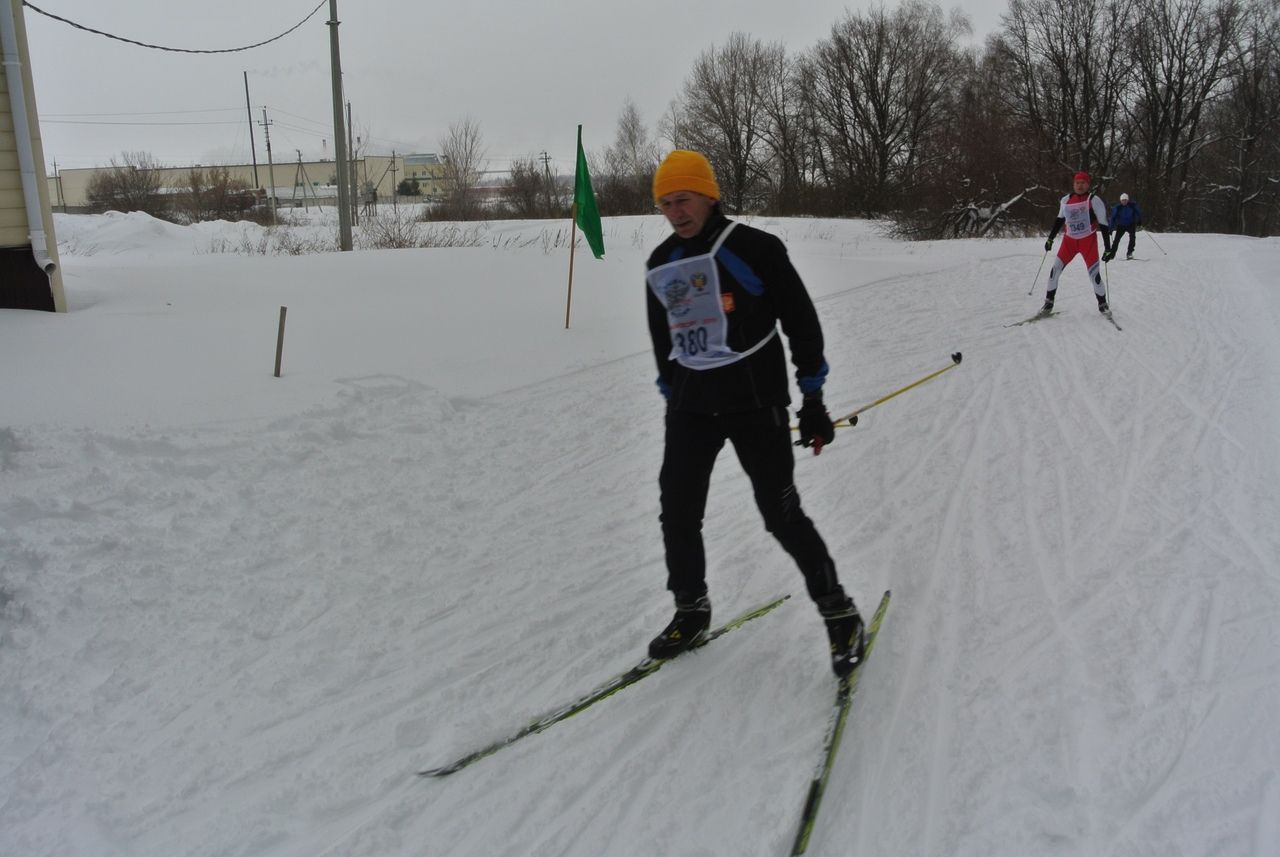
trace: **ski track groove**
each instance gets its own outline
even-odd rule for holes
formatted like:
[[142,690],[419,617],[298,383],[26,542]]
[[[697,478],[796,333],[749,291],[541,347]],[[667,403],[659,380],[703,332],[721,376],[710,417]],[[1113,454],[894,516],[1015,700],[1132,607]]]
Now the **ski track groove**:
[[[945,853],[975,853],[972,839],[953,840],[954,833],[973,835],[958,818],[957,804],[970,797],[958,763],[961,743],[976,739],[963,731],[968,715],[985,711],[976,705],[980,682],[993,681],[1011,709],[1029,670],[1066,662],[1061,679],[1050,688],[1079,695],[1080,710],[1058,718],[1068,767],[1061,772],[1078,801],[1063,812],[1061,827],[1024,831],[1043,835],[1069,829],[1084,853],[1122,853],[1118,847],[1144,843],[1172,810],[1195,791],[1192,783],[1203,777],[1204,741],[1210,720],[1233,693],[1270,687],[1275,680],[1228,639],[1233,624],[1250,617],[1255,623],[1270,614],[1258,607],[1258,615],[1243,616],[1234,600],[1240,593],[1209,567],[1175,566],[1168,584],[1158,583],[1150,562],[1183,541],[1210,560],[1220,557],[1227,572],[1261,577],[1274,568],[1276,553],[1261,529],[1252,531],[1237,507],[1246,497],[1230,493],[1234,483],[1250,474],[1249,448],[1232,432],[1232,406],[1248,395],[1246,374],[1259,348],[1244,348],[1229,296],[1217,279],[1169,259],[1167,264],[1184,270],[1183,277],[1203,285],[1189,301],[1161,308],[1164,330],[1179,329],[1184,336],[1178,347],[1165,350],[1177,358],[1155,365],[1126,353],[1131,336],[1158,336],[1139,322],[1114,335],[1109,325],[1084,313],[1053,321],[963,340],[967,355],[980,342],[1004,347],[962,396],[948,385],[946,397],[916,411],[915,397],[890,403],[890,408],[908,407],[899,446],[907,450],[887,466],[873,461],[865,449],[848,443],[833,448],[822,461],[826,472],[801,485],[819,481],[842,509],[860,497],[851,474],[835,475],[835,471],[866,467],[882,479],[885,503],[901,511],[882,532],[868,530],[867,545],[900,545],[912,563],[894,587],[897,617],[885,626],[904,625],[882,640],[885,655],[902,653],[894,664],[867,674],[884,678],[882,695],[867,700],[892,714],[874,736],[854,728],[857,702],[846,737],[846,758],[838,762],[824,809],[828,838],[812,842],[811,854],[842,853],[848,839],[834,840],[832,827],[852,829],[857,854],[880,852],[880,833],[919,847],[900,852],[936,857]],[[217,749],[217,743],[197,744],[183,734],[203,722],[226,726],[231,739],[251,739],[258,745],[277,745],[255,766],[227,769],[214,759],[211,772],[181,774],[175,781],[182,794],[163,805],[143,791],[137,806],[118,809],[112,832],[153,854],[157,845],[181,846],[173,830],[200,831],[209,826],[204,815],[251,818],[264,802],[282,805],[287,820],[277,827],[258,823],[259,841],[185,843],[206,853],[232,854],[257,845],[262,856],[370,854],[369,847],[402,837],[425,854],[469,854],[483,846],[495,855],[584,853],[595,845],[626,846],[601,830],[607,822],[633,832],[644,829],[645,814],[678,806],[686,791],[667,792],[669,774],[683,770],[670,759],[679,753],[679,743],[653,738],[653,722],[579,715],[577,732],[544,736],[555,743],[513,751],[499,763],[489,759],[467,779],[449,780],[450,794],[394,769],[394,754],[379,763],[380,768],[309,807],[294,803],[290,789],[306,790],[286,777],[261,777],[264,767],[287,769],[302,761],[300,780],[361,756],[352,751],[408,719],[421,720],[457,710],[437,695],[444,690],[494,703],[496,721],[451,723],[452,741],[469,746],[471,734],[506,730],[526,707],[534,715],[545,711],[538,689],[513,687],[504,679],[520,669],[511,659],[494,660],[495,653],[518,647],[522,633],[543,642],[552,628],[588,603],[577,595],[559,599],[538,619],[521,618],[516,631],[475,605],[485,600],[491,571],[519,560],[521,551],[555,552],[555,541],[543,533],[573,520],[586,504],[610,503],[633,486],[626,483],[641,469],[645,480],[656,478],[655,462],[644,462],[623,475],[603,468],[617,449],[585,445],[580,449],[537,428],[542,424],[559,424],[539,398],[561,401],[557,394],[606,366],[635,370],[634,359],[651,362],[650,351],[644,350],[487,396],[458,411],[449,433],[470,438],[519,431],[521,442],[476,443],[442,440],[458,472],[488,469],[490,459],[503,459],[515,474],[513,485],[481,484],[460,475],[438,491],[458,495],[448,503],[481,509],[496,535],[480,544],[466,544],[489,529],[468,526],[438,547],[425,537],[419,542],[432,552],[431,565],[451,565],[477,578],[472,582],[448,581],[459,601],[420,621],[445,625],[428,643],[464,627],[485,641],[465,663],[446,669],[427,666],[408,683],[401,676],[414,665],[397,652],[377,671],[336,688],[332,681],[308,688],[298,703],[273,709],[274,717],[243,718],[213,711],[215,700],[243,685],[259,692],[273,673],[284,673],[308,643],[321,642],[314,626],[329,610],[314,613],[316,599],[301,598],[284,603],[283,618],[273,624],[248,626],[269,632],[260,648],[233,648],[226,667],[209,670],[210,688],[191,682],[193,702],[177,710],[165,706],[139,742],[143,788],[156,788],[151,758],[165,752],[190,757],[194,749]],[[1105,660],[1091,648],[1104,613],[1097,603],[1111,597],[1118,582],[1136,571],[1148,580],[1119,594],[1147,597],[1141,616],[1159,627],[1141,639],[1153,656],[1145,667],[1174,676],[1165,687],[1180,697],[1139,700],[1166,718],[1153,718],[1155,726],[1177,725],[1149,766],[1128,775],[1137,788],[1121,796],[1129,811],[1098,806],[1112,792],[1100,780],[1108,773],[1097,760],[1143,735],[1154,723],[1134,718],[1127,726],[1131,734],[1108,741],[1092,663]],[[241,459],[213,480],[220,491],[256,470],[284,484],[246,494],[244,507],[231,512],[221,533],[252,541],[267,541],[272,533],[253,518],[289,496],[298,483],[282,476],[286,463],[321,467],[341,477],[352,472],[336,465],[345,437],[330,451],[326,429],[348,429],[357,437],[373,422],[373,437],[389,431],[366,414],[348,415],[347,404],[370,405],[361,392],[355,401],[272,424],[281,441],[251,460]],[[734,559],[750,556],[769,539],[761,536],[748,481],[738,468],[720,466],[708,510],[708,550],[714,586],[741,596],[753,577],[726,574]],[[998,582],[977,577],[1010,560],[1002,554],[1020,518],[1026,541],[1017,557],[1029,557],[1035,569],[1015,579],[1027,581],[1029,612],[1047,620],[1020,631],[1000,662],[974,657],[966,621],[1000,621],[991,615],[1004,605],[983,588],[995,590]],[[164,457],[190,458],[191,450],[122,438],[95,439],[115,467],[146,468],[152,478],[133,472],[120,491],[80,503],[71,512],[46,515],[68,518],[68,526],[85,528],[78,506],[105,524],[125,522],[139,490],[156,495]],[[614,573],[592,581],[594,599],[628,601],[630,613],[619,609],[619,621],[632,622],[637,608],[636,592],[651,590],[628,581],[632,577],[661,580],[661,545],[640,549],[600,544],[590,557]],[[1262,772],[1256,802],[1229,810],[1217,820],[1234,830],[1252,826],[1255,854],[1280,834],[1280,785],[1274,772]],[[589,770],[530,794],[510,792],[505,773],[533,766],[554,746],[572,747]],[[544,668],[537,674],[541,686],[579,685],[565,675],[596,674],[599,657],[611,657],[627,643],[616,629],[590,641],[597,659],[575,659],[558,669]],[[135,678],[101,654],[98,637],[71,644],[69,654],[98,656],[99,669],[86,668],[94,696],[128,714],[127,705],[108,698],[112,686]],[[922,810],[917,828],[903,829],[903,818],[885,817],[886,789],[914,780],[901,771],[904,758],[908,767],[920,768],[929,787],[907,799]],[[181,526],[147,521],[133,525],[132,534],[162,545],[166,553],[196,563],[215,540],[209,534],[183,549],[166,541],[181,537]],[[822,297],[823,302],[864,295],[881,287],[886,290],[922,276],[944,281],[960,268],[959,279],[975,279],[972,261],[930,271],[882,278]],[[1098,354],[1121,364],[1129,385],[1124,402],[1097,392],[1089,380],[1096,371],[1083,364]],[[567,496],[562,510],[531,509],[521,496],[527,488],[545,496],[548,486],[564,480],[581,481],[585,497]],[[262,568],[230,568],[241,583],[259,573],[275,584],[290,546],[315,531],[287,531],[285,545]],[[646,754],[663,750],[667,768],[635,751],[604,758],[594,750],[609,744],[600,731],[637,738]],[[1130,506],[1143,504],[1158,510],[1142,518],[1151,529],[1125,544],[1130,552],[1108,560],[1107,551],[1122,542]],[[1005,521],[984,518],[983,514],[1010,484],[1029,500]],[[1182,467],[1201,502],[1192,506],[1181,496],[1161,493],[1170,481],[1156,476]],[[499,801],[511,805],[499,819],[527,838],[493,847],[499,836],[484,825]],[[540,583],[505,574],[497,580],[499,601],[537,592]],[[906,339],[936,336],[934,322],[921,320],[934,309],[906,315],[898,332]],[[368,546],[330,543],[312,558],[330,566]],[[340,610],[321,624],[340,627],[344,614],[361,605],[350,593],[334,589]],[[621,508],[619,531],[625,537],[637,531],[631,517],[653,511],[645,503]],[[51,727],[42,744],[61,744],[78,714],[74,712]],[[1021,382],[1035,388],[1013,407],[1006,407],[1002,387]],[[918,504],[897,486],[933,483],[939,487]],[[794,570],[784,558],[762,562],[774,583]],[[695,820],[658,811],[677,834],[697,829]],[[231,445],[220,435],[218,443],[199,446],[195,467]],[[122,746],[131,724],[126,720],[105,724],[112,743]],[[645,844],[678,845],[670,831],[646,832]],[[1068,514],[1064,511],[1083,502],[1106,504],[1096,515]],[[1143,269],[1159,274],[1160,259],[1139,268],[1134,291],[1150,286]],[[443,815],[432,803],[464,809],[467,821]],[[201,802],[211,790],[230,793],[214,809]],[[509,686],[482,692],[472,687],[477,676],[496,676],[485,684]],[[599,788],[613,778],[635,787],[626,793]],[[305,441],[303,450],[283,451],[289,432]],[[1112,487],[1101,497],[1081,486],[1106,480]],[[685,847],[679,857],[703,857],[712,853],[704,847]],[[199,510],[203,496],[178,502],[181,511]],[[753,823],[790,843],[790,836],[756,818]],[[991,437],[1007,440],[1002,458],[983,454],[998,450]],[[419,517],[426,518],[444,502],[433,498]],[[85,577],[107,577],[112,569],[99,565]],[[411,770],[418,747],[399,754]],[[1187,420],[1187,430],[1170,426],[1170,414]],[[93,496],[95,488],[82,482],[75,486],[82,495]],[[600,407],[611,412],[617,402],[611,392]],[[997,259],[1027,258],[1035,265],[1035,254],[1011,254]],[[950,289],[945,297],[956,307],[966,307]],[[774,798],[789,805],[795,795],[784,792]],[[493,402],[509,414],[473,404]],[[530,470],[523,459],[537,457],[538,469]],[[994,777],[1009,773],[995,768],[980,772]],[[288,741],[295,731],[314,738]],[[411,468],[429,463],[410,456]],[[69,587],[78,591],[89,586],[80,580]],[[1043,794],[1030,797],[1049,809]],[[572,561],[588,559],[582,552],[567,557]],[[937,312],[947,312],[946,301],[938,301]],[[1074,410],[1062,405],[1063,399],[1078,403]],[[656,535],[656,519],[644,533]],[[72,550],[54,559],[65,564]],[[785,755],[779,762],[789,766],[796,762]],[[143,589],[138,598],[157,600]],[[1234,668],[1216,662],[1231,657]],[[104,796],[103,807],[120,799]],[[1082,614],[1094,624],[1080,626]],[[1156,688],[1154,679],[1138,689]],[[1137,298],[1121,305],[1138,307]],[[101,771],[87,774],[90,784]],[[976,797],[990,798],[981,787]],[[1123,450],[1118,462],[1111,450]],[[626,404],[621,410],[643,412]],[[86,538],[86,555],[94,545]]]
[[1159,771],[1151,772],[1154,776],[1149,777],[1143,792],[1131,801],[1123,823],[1112,833],[1108,833],[1107,842],[1123,842],[1144,822],[1150,813],[1160,806],[1166,793],[1180,777],[1175,776],[1183,766],[1188,746],[1192,738],[1198,734],[1211,715],[1220,698],[1218,693],[1214,692],[1195,723],[1183,730],[1178,750]]
[[[944,678],[938,683],[941,698],[930,708],[929,764],[947,763],[956,737],[951,727],[957,707],[955,669],[964,641],[959,616],[973,614],[973,579],[954,574],[954,558],[961,549],[961,534],[967,530],[959,524],[970,512],[970,492],[985,482],[986,472],[982,456],[976,454],[980,441],[994,419],[994,385],[991,380],[977,385],[965,399],[968,404],[982,396],[986,405],[976,409],[980,415],[976,429],[966,422],[952,420],[937,413],[927,437],[940,437],[929,456],[962,463],[941,504],[937,538],[929,565],[931,572],[919,600],[917,627],[925,620],[932,631],[919,639],[931,639],[943,654],[929,665]],[[943,854],[948,831],[938,829],[938,806],[950,800],[951,771],[930,774],[923,804],[922,854]],[[870,853],[875,850],[860,824],[857,853]],[[869,806],[860,802],[859,818],[869,817]],[[924,662],[918,657],[910,673],[916,674]],[[940,615],[941,621],[928,621],[927,617]],[[915,681],[903,681],[903,688],[913,685]],[[952,451],[962,445],[963,451]]]

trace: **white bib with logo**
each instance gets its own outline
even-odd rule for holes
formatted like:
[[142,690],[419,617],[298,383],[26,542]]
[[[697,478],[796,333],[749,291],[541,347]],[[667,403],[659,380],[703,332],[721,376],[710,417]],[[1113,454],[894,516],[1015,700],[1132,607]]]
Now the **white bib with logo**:
[[1081,239],[1089,236],[1093,231],[1090,219],[1090,209],[1092,196],[1083,201],[1064,205],[1065,217],[1065,226],[1067,235],[1075,239]]
[[672,347],[669,357],[690,369],[705,370],[734,363],[754,353],[776,335],[776,326],[759,342],[745,352],[735,352],[727,346],[728,326],[720,291],[720,279],[714,256],[737,223],[730,221],[708,253],[674,261],[654,268],[648,272],[646,279],[649,287],[667,311]]

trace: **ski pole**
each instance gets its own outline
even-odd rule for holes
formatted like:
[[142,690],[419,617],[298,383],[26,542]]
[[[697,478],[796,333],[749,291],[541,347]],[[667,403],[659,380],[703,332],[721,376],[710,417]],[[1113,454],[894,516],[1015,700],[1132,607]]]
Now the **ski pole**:
[[1144,228],[1143,230],[1146,235],[1159,250],[1162,254],[1167,256],[1167,254],[1159,244],[1148,230]]
[[[917,380],[907,385],[837,419],[832,424],[838,427],[849,426],[856,426],[858,415],[916,387],[959,365],[962,359],[962,352],[956,352],[951,355],[952,363]],[[799,427],[792,427],[793,432]]]
[[1045,262],[1050,252],[1051,251],[1046,250],[1043,257],[1032,285],[1031,290],[1029,290],[1028,295],[1033,294],[1035,286],[1042,271]]

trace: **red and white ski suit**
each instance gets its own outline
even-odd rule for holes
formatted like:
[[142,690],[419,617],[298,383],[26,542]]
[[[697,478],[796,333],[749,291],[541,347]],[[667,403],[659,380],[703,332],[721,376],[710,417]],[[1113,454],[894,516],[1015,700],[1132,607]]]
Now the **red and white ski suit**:
[[1057,222],[1054,228],[1055,233],[1060,225],[1065,225],[1065,231],[1049,276],[1048,291],[1051,295],[1057,289],[1059,276],[1066,265],[1078,254],[1083,257],[1096,296],[1105,296],[1106,292],[1101,275],[1096,232],[1100,228],[1104,231],[1104,243],[1110,244],[1105,237],[1109,231],[1105,204],[1093,194],[1079,194],[1071,193],[1061,199]]

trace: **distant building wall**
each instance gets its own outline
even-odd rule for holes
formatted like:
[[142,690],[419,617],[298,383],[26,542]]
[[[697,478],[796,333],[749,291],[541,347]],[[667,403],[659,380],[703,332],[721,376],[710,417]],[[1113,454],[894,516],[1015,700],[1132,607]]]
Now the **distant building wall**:
[[404,156],[404,180],[417,181],[422,195],[434,199],[442,199],[446,191],[445,164],[437,154],[412,154]]
[[[252,164],[188,166],[158,168],[161,187],[172,189],[188,186],[191,170],[226,169],[232,179],[243,181],[247,186],[268,189],[272,183],[272,174],[278,203],[284,206],[295,200],[302,204],[304,186],[313,189],[322,202],[332,202],[335,196],[336,164],[333,160],[295,162],[275,162],[271,167],[263,160],[258,163],[256,173]],[[444,165],[436,155],[389,156],[367,155],[355,161],[357,182],[362,198],[368,185],[372,185],[380,199],[390,199],[400,181],[417,177],[424,197],[443,196]],[[90,168],[61,169],[56,176],[46,177],[47,191],[61,211],[75,212],[88,210],[88,189],[94,175],[114,169],[110,166]],[[310,189],[305,198],[312,199]]]

